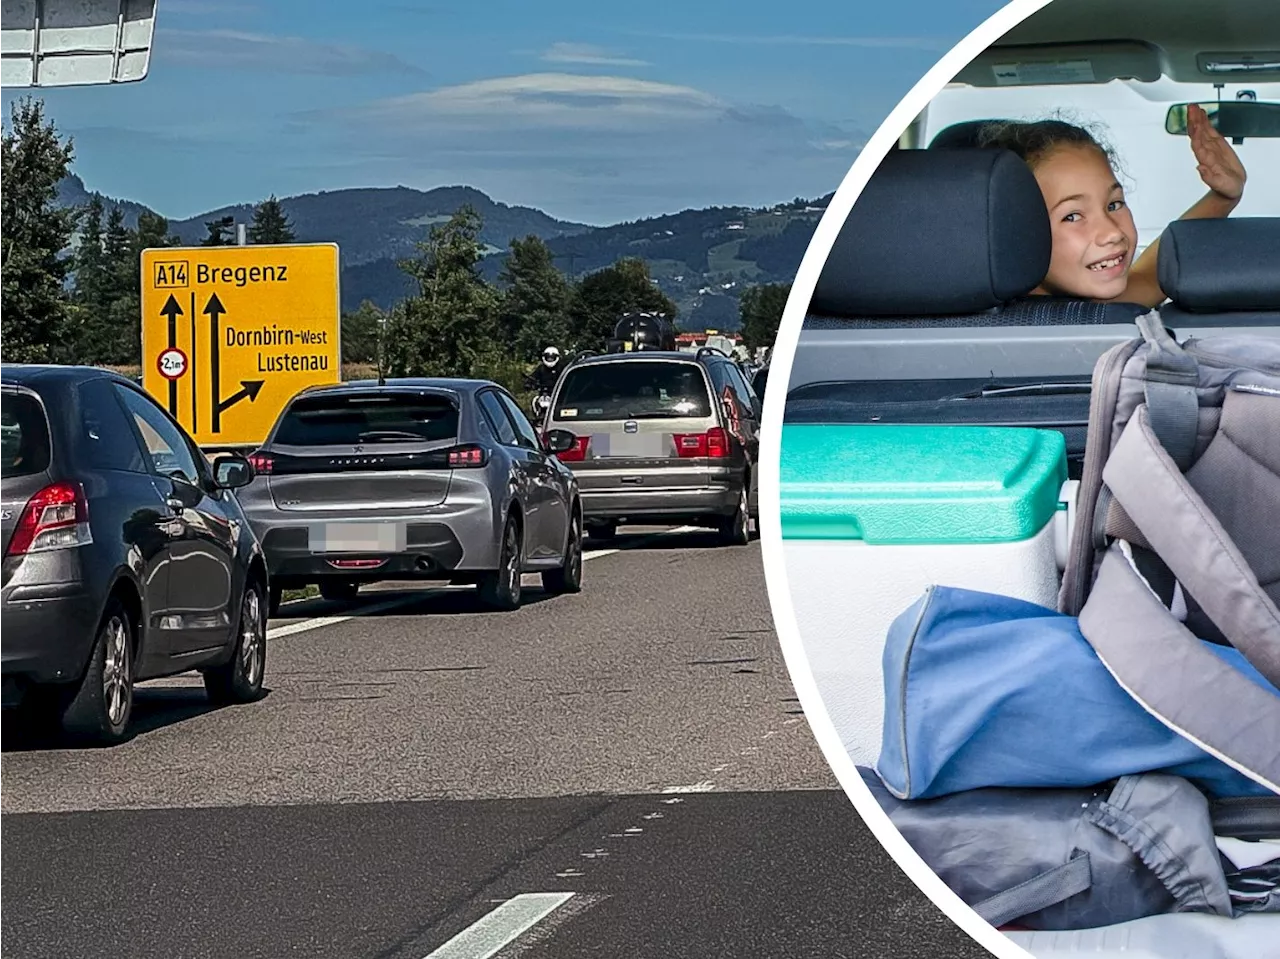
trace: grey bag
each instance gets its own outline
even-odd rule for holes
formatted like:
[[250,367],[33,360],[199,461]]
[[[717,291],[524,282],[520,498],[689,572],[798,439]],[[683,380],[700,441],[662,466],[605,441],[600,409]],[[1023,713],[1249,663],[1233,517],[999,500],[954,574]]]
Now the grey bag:
[[1232,917],[1247,912],[1280,912],[1280,862],[1241,870],[1222,860],[1214,834],[1246,839],[1280,835],[1280,799],[1254,798],[1210,803],[1188,780],[1161,774],[1132,775],[1094,789],[1050,790],[996,788],[973,790],[928,800],[902,801],[891,795],[871,769],[859,768],[864,781],[904,838],[952,890],[992,925],[1051,930],[1092,928],[1169,912],[1196,912]]
[[[1143,337],[1116,347],[1103,356],[1095,371],[1088,441],[1072,546],[1060,598],[1060,611],[1078,616],[1081,631],[1119,684],[1154,717],[1264,786],[1280,794],[1280,480],[1280,341],[1261,337],[1222,337],[1177,344],[1155,310],[1137,321]],[[1271,683],[1271,688],[1235,670],[1208,651],[1198,639],[1231,644]]]

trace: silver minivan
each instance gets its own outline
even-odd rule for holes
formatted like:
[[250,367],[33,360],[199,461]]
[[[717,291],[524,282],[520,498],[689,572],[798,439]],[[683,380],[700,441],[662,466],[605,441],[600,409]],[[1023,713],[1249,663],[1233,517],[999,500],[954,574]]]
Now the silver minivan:
[[571,364],[559,378],[544,424],[544,433],[565,430],[575,437],[572,447],[556,455],[578,476],[586,532],[596,539],[611,540],[620,524],[670,525],[683,524],[716,527],[728,544],[747,544],[757,509],[757,466],[761,404],[735,363],[720,351],[704,348],[695,353],[646,351],[585,357]]

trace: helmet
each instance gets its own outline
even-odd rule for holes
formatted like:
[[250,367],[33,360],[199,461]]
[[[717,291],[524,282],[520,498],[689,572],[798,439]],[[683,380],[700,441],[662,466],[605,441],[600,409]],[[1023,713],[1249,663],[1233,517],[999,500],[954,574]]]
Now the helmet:
[[558,348],[554,346],[547,346],[542,353],[542,362],[549,367],[556,365],[560,359],[560,352]]

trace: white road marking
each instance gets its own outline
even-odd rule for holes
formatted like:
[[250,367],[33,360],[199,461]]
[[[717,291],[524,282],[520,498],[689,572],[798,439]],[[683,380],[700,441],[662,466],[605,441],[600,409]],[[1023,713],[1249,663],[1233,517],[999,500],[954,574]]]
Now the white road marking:
[[417,601],[423,598],[424,593],[415,593],[411,595],[398,596],[394,599],[361,607],[347,615],[319,617],[269,628],[267,634],[268,641],[348,621],[355,618],[391,609]]
[[676,785],[664,787],[660,792],[664,794],[683,793],[692,793],[711,792],[714,788],[714,783],[708,780],[704,780],[693,784],[683,785]]
[[[278,639],[312,630],[342,623],[358,617],[387,610],[420,600],[427,594],[438,590],[426,590],[360,608],[346,615],[319,617],[268,628],[268,640]],[[624,551],[634,545],[646,543],[674,534],[696,531],[700,527],[684,526],[644,536],[636,540],[629,546],[583,552],[584,561]],[[280,605],[284,606],[295,603],[310,602],[314,598],[304,598]],[[452,587],[440,587],[440,589],[449,589]]]
[[575,893],[532,893],[517,895],[480,919],[428,955],[425,959],[489,959],[510,943],[528,931],[558,908],[574,897]]

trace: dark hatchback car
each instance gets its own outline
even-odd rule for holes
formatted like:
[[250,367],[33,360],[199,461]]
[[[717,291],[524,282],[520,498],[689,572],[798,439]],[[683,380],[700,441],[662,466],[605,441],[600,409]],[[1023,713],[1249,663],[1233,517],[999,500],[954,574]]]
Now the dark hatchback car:
[[78,738],[114,743],[127,736],[135,682],[192,670],[201,670],[210,699],[219,703],[252,701],[261,694],[265,666],[267,573],[261,550],[231,490],[249,483],[253,470],[243,456],[220,456],[211,466],[189,437],[158,404],[130,380],[98,368],[6,365],[0,368],[2,466],[3,574],[1,599],[4,707],[23,706]]

